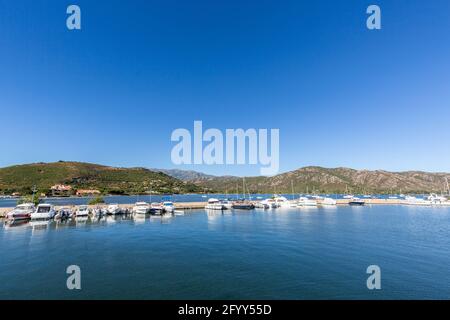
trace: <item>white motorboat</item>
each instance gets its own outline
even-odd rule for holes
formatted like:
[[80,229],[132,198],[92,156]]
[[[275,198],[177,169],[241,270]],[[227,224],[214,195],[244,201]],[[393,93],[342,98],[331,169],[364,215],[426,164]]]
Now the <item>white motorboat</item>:
[[282,196],[274,195],[273,201],[274,200],[277,206],[278,207],[282,207],[284,208],[292,206],[290,204],[290,203],[286,197]]
[[213,198],[209,198],[208,201],[207,206],[206,204],[205,209],[210,210],[223,210],[227,208],[222,204],[220,200]]
[[321,203],[321,205],[326,206],[334,206],[338,203],[337,202],[335,199],[328,197],[326,197],[326,199],[325,197]]
[[222,199],[224,200],[220,200],[220,202],[225,208],[226,209],[231,210],[233,205],[233,202],[227,199]]
[[16,208],[11,211],[7,213],[6,218],[9,220],[13,221],[22,220],[26,220],[31,218],[31,214],[35,211],[35,207],[34,204],[30,203],[22,203],[24,204],[17,205]]
[[353,199],[354,197],[354,195],[348,194],[349,195],[344,195],[343,198],[346,199]]
[[423,199],[424,198],[419,198],[411,196],[406,196],[404,202],[403,200],[403,204],[408,205],[428,206],[432,205],[431,201]]
[[120,214],[122,213],[121,209],[118,204],[110,204],[107,208],[107,213],[111,215],[115,215]]
[[269,207],[267,208],[277,208],[279,207],[279,203],[276,202],[274,198],[270,198],[266,199],[260,202],[262,205],[267,206]]
[[300,197],[300,198],[298,202],[298,206],[301,207],[317,207],[318,204],[316,200],[315,199],[311,199],[307,197]]
[[33,220],[37,220],[41,219],[44,220],[49,219],[53,219],[56,214],[56,212],[53,205],[49,204],[39,204],[36,209],[31,215],[31,219]]
[[80,205],[76,211],[75,216],[78,217],[88,216],[90,212],[90,211],[87,205]]
[[91,212],[93,217],[100,217],[107,214],[107,209],[101,208],[102,207],[97,207],[91,210]]
[[58,211],[54,217],[55,220],[62,220],[70,218],[72,215],[72,210],[69,208],[64,207],[59,210]]
[[144,202],[136,202],[132,210],[133,213],[138,214],[146,214],[150,212],[150,206],[148,203]]
[[439,196],[436,194],[432,193],[433,194],[429,194],[431,195],[427,197],[427,200],[431,202],[432,205],[443,205],[447,203],[447,198],[443,196]]
[[174,203],[170,201],[164,201],[162,204],[162,205],[164,212],[169,213],[173,213],[175,209]]

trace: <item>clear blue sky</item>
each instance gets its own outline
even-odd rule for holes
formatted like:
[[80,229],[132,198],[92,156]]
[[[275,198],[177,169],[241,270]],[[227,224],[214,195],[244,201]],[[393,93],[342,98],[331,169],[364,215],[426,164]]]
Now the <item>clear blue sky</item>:
[[[170,135],[174,128],[192,128],[194,120],[202,120],[205,127],[225,128],[280,128],[280,170],[285,171],[307,165],[344,166],[363,169],[450,171],[450,4],[449,0],[343,1],[208,1],[41,1],[0,0],[0,166],[40,161],[77,160],[119,166],[136,166],[172,168]],[[260,166],[186,166],[178,168],[193,169],[218,174],[257,175]],[[69,4],[78,4],[82,11],[82,31],[70,31],[65,27],[66,9]],[[366,30],[366,9],[369,4],[379,4],[382,10],[382,31]]]

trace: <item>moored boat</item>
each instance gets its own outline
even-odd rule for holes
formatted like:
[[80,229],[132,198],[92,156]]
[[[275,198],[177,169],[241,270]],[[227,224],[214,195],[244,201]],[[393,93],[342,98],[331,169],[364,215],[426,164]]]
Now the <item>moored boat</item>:
[[114,204],[110,204],[107,208],[107,213],[111,215],[115,215],[123,213],[119,205],[115,203]]
[[317,200],[308,198],[309,197],[300,197],[300,198],[297,203],[299,207],[317,207],[318,203]]
[[31,218],[31,214],[35,211],[35,207],[34,204],[30,203],[24,203],[16,206],[16,208],[11,211],[7,213],[6,217],[7,219],[12,221],[23,220],[27,220]]
[[206,204],[205,209],[210,210],[225,210],[226,208],[224,204],[218,199],[214,198],[210,198],[209,200],[208,198],[208,203]]
[[87,205],[80,205],[76,211],[75,216],[78,217],[88,216],[90,212],[90,211]]
[[337,202],[336,200],[329,197],[327,197],[323,199],[321,203],[322,206],[334,206],[338,203]]
[[170,201],[164,201],[162,204],[163,209],[165,213],[173,213],[175,209],[174,203]]
[[150,213],[152,214],[159,215],[163,213],[164,212],[164,208],[162,204],[160,203],[154,202],[150,204]]
[[150,206],[148,203],[144,202],[136,202],[132,210],[133,213],[136,214],[146,214],[150,212]]
[[354,206],[361,206],[365,205],[365,201],[359,198],[355,197],[353,197],[348,203],[349,205]]
[[255,208],[255,205],[252,203],[248,201],[244,200],[239,200],[234,202],[233,203],[232,207],[233,209],[244,210],[251,210]]
[[56,212],[53,205],[49,204],[39,204],[36,209],[31,215],[31,219],[34,220],[38,220],[43,219],[41,220],[53,219],[56,214]]

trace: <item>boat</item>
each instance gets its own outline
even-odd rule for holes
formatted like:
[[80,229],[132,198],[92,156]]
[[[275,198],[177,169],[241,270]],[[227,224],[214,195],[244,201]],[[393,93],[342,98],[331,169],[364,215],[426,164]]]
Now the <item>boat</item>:
[[206,204],[205,209],[210,210],[225,210],[226,208],[224,204],[218,199],[214,198],[210,198],[209,200],[208,198],[208,203]]
[[274,198],[269,198],[267,199],[266,199],[260,202],[263,205],[268,207],[269,208],[278,208],[279,206],[280,205],[276,202]]
[[252,203],[245,200],[240,200],[233,202],[232,208],[234,209],[243,210],[251,210],[255,208],[255,205]]
[[316,200],[315,199],[311,199],[307,197],[300,197],[300,198],[297,203],[299,207],[316,207],[318,204]]
[[256,201],[258,202],[253,202],[253,203],[255,207],[255,208],[262,209],[268,209],[271,207],[266,203],[260,202]]
[[223,199],[221,201],[220,199],[220,203],[225,207],[225,209],[231,210],[229,209],[232,209],[233,202],[231,200],[227,199]]
[[365,200],[363,200],[359,198],[355,197],[353,197],[348,203],[349,205],[354,206],[361,206],[365,205]]
[[107,213],[111,215],[115,215],[123,213],[122,212],[122,211],[118,204],[114,203],[115,204],[110,204],[107,208]]
[[39,204],[36,209],[31,215],[31,219],[33,220],[37,220],[42,219],[42,220],[53,219],[56,214],[56,212],[53,205],[49,204]]
[[446,197],[442,196],[438,196],[437,194],[431,193],[427,198],[427,200],[431,202],[432,205],[442,205],[446,203],[448,201]]
[[148,203],[144,202],[136,202],[132,210],[133,213],[136,214],[146,214],[150,212],[150,206]]
[[94,218],[95,217],[100,217],[107,214],[107,209],[99,207],[97,207],[93,209],[92,208],[91,212]]
[[346,199],[353,199],[354,197],[355,196],[350,194],[348,195],[344,195],[343,198]]
[[326,197],[326,199],[325,197],[321,203],[322,206],[334,206],[338,203],[337,202],[335,199],[328,197]]
[[58,211],[54,217],[54,219],[59,220],[64,220],[70,218],[72,215],[73,214],[71,209],[69,208],[64,207],[59,210]]
[[292,206],[290,204],[290,203],[286,197],[277,195],[274,195],[273,201],[274,200],[278,208],[279,207],[284,207],[284,208]]
[[76,211],[75,216],[78,217],[88,216],[90,212],[90,211],[87,205],[80,205]]
[[162,204],[157,202],[154,202],[150,204],[150,213],[152,214],[159,215],[163,213],[164,211],[163,205]]
[[429,206],[432,204],[431,201],[423,199],[424,198],[419,198],[412,196],[406,196],[404,201],[402,203],[406,205],[412,205],[425,206]]
[[35,207],[33,203],[24,203],[18,205],[11,211],[7,213],[6,218],[9,220],[14,221],[23,220],[27,220],[31,218],[31,214],[35,211]]
[[173,213],[175,209],[173,202],[169,201],[164,201],[162,204],[163,209],[165,213]]

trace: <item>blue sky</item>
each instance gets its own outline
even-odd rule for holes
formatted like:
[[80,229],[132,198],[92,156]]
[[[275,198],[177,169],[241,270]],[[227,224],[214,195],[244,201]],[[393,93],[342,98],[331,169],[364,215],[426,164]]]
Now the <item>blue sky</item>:
[[[181,128],[192,129],[194,120],[202,120],[205,128],[280,128],[280,172],[308,165],[332,167],[345,166],[362,169],[450,171],[450,128],[450,2],[446,0],[423,1],[219,1],[20,1],[0,0],[0,166],[41,161],[76,160],[119,166],[134,166],[193,169],[215,174],[258,175],[260,166],[174,166],[170,158],[172,129]],[[66,9],[69,4],[79,4],[82,12],[82,31],[70,31],[65,27]],[[382,31],[369,31],[366,27],[366,7],[377,3],[382,9]]]

